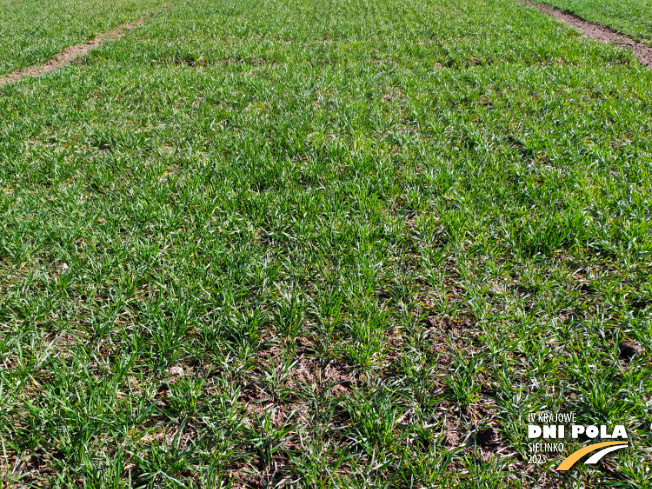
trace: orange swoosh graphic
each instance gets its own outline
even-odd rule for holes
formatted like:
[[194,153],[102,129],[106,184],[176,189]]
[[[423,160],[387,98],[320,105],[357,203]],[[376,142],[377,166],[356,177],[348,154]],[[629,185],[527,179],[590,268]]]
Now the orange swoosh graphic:
[[621,441],[617,442],[607,442],[599,443],[587,446],[573,453],[564,460],[555,470],[569,470],[580,458],[589,453],[599,449],[605,447],[616,445],[623,445],[628,443],[626,442]]

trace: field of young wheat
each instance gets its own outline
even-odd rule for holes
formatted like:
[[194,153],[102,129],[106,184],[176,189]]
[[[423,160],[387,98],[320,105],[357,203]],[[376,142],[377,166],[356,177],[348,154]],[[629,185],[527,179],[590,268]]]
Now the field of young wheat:
[[[125,22],[147,16],[144,23],[57,70],[0,85],[0,486],[4,488],[264,488],[520,488],[649,487],[652,443],[652,73],[626,49],[585,39],[571,28],[513,0],[214,0],[26,1],[0,0],[0,74],[43,63],[60,51]],[[555,469],[566,456],[596,439],[566,437],[563,450],[535,451],[526,426],[541,413],[572,413],[583,425],[625,426],[629,446],[594,464],[579,463],[566,472]],[[626,24],[649,26],[649,17]],[[630,33],[650,38],[647,27]]]

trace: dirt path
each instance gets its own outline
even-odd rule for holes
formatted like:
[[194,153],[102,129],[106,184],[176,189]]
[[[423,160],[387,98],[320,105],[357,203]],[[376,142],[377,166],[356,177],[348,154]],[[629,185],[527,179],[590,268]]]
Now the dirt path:
[[535,3],[525,0],[518,1],[529,8],[535,8],[544,13],[554,18],[563,22],[579,31],[589,38],[597,41],[610,43],[631,49],[636,58],[645,66],[652,69],[652,47],[646,45],[636,41],[627,36],[616,32],[602,25],[588,22],[572,14],[545,4]]
[[26,77],[36,77],[53,71],[64,65],[69,64],[77,58],[85,55],[98,46],[106,40],[117,40],[123,37],[127,31],[135,28],[142,24],[152,14],[148,14],[134,21],[125,23],[107,32],[98,34],[95,38],[85,43],[69,47],[41,66],[37,67],[26,67],[6,75],[0,76],[0,87],[8,83],[16,82]]

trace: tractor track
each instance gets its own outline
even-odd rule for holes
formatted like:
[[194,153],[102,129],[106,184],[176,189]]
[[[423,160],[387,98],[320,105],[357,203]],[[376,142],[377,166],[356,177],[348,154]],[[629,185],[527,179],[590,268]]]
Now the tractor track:
[[529,8],[534,8],[546,14],[555,19],[563,22],[584,34],[587,38],[601,42],[609,43],[630,49],[639,62],[649,68],[652,68],[652,47],[634,40],[627,36],[600,24],[593,23],[586,21],[575,15],[557,8],[544,4],[532,2],[525,0],[519,0],[520,3]]

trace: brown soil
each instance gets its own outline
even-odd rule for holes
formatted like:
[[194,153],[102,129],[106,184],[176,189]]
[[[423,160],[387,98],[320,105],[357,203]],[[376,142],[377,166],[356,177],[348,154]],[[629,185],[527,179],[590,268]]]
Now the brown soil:
[[630,341],[624,341],[619,344],[620,357],[630,362],[634,356],[642,352],[641,346],[634,342]]
[[60,53],[40,67],[29,67],[21,69],[7,75],[0,76],[0,87],[5,84],[19,81],[26,77],[36,77],[53,71],[64,65],[69,64],[77,58],[87,54],[106,40],[118,40],[124,36],[127,31],[139,26],[150,16],[148,15],[137,20],[123,24],[107,32],[99,34],[93,39],[85,43],[69,47]]
[[649,68],[652,68],[652,47],[643,44],[634,40],[629,37],[612,30],[602,25],[588,22],[572,14],[548,5],[538,3],[534,3],[527,0],[518,0],[527,7],[534,8],[556,19],[561,21],[579,31],[587,37],[595,41],[610,43],[631,49],[634,55],[641,63]]

